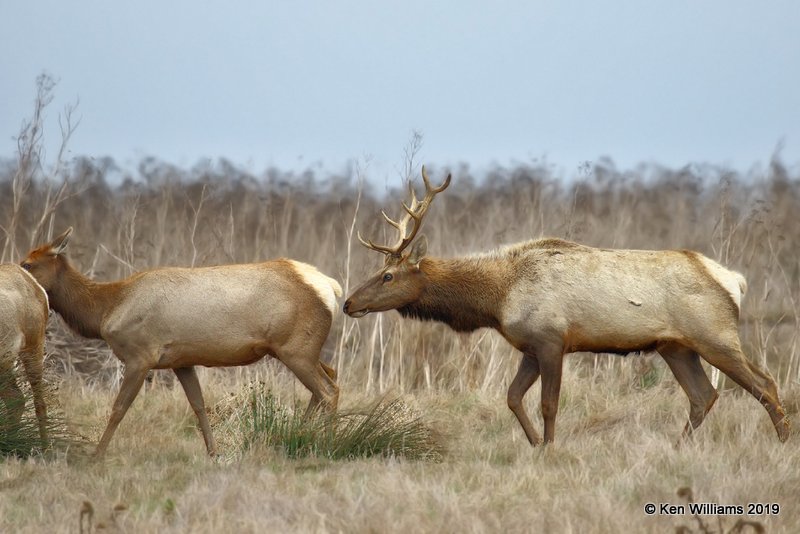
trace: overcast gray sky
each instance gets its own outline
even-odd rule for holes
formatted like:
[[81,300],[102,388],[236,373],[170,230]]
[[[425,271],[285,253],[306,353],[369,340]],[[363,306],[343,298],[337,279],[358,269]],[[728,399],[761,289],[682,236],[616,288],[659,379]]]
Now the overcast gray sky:
[[205,158],[225,157],[258,173],[269,164],[292,169],[321,162],[324,168],[336,170],[347,160],[371,155],[375,169],[399,168],[403,148],[414,129],[424,133],[423,161],[442,166],[464,161],[477,166],[542,158],[570,172],[584,162],[608,155],[623,169],[648,161],[677,167],[694,161],[748,168],[756,162],[767,162],[779,141],[784,140],[783,159],[790,164],[800,163],[800,7],[796,1],[526,1],[336,1],[260,2],[126,1],[0,0],[0,157],[13,157],[19,124],[31,114],[35,76],[45,70],[59,80],[50,114],[49,140],[57,140],[55,113],[77,97],[82,121],[70,145],[73,155],[109,156],[131,166],[145,155],[188,167]]

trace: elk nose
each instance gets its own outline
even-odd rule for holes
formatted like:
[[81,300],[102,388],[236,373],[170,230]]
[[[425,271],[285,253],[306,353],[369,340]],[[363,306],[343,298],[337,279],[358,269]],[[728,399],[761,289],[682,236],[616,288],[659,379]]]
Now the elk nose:
[[348,309],[350,305],[351,301],[349,299],[347,300],[346,300],[343,307],[343,311],[344,313],[348,313]]

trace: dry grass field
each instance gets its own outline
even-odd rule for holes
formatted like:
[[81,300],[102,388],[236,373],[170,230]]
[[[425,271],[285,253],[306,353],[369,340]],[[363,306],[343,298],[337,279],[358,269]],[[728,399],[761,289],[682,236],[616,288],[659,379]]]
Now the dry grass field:
[[[0,532],[78,532],[80,519],[98,531],[145,532],[619,532],[704,531],[693,515],[644,514],[646,503],[687,504],[677,491],[690,487],[696,501],[722,505],[779,504],[780,515],[709,515],[702,518],[710,532],[730,531],[744,518],[771,532],[797,532],[800,483],[800,439],[796,427],[787,443],[781,445],[762,406],[732,382],[708,369],[722,396],[693,440],[675,446],[688,414],[688,401],[663,362],[656,354],[606,355],[578,354],[567,357],[555,445],[531,449],[506,403],[505,393],[520,356],[493,331],[461,336],[440,325],[403,320],[393,311],[356,320],[338,314],[322,356],[339,372],[341,410],[360,410],[381,398],[401,400],[430,430],[442,451],[437,459],[413,460],[389,456],[337,461],[319,457],[291,458],[279,449],[263,446],[241,448],[243,428],[232,414],[246,410],[247,391],[261,382],[289,409],[304,407],[309,393],[276,361],[263,361],[245,368],[199,370],[221,457],[209,460],[187,399],[169,371],[155,372],[121,424],[102,463],[85,459],[105,426],[122,371],[104,343],[77,338],[54,316],[50,319],[46,366],[51,408],[77,443],[25,459],[10,456],[0,460]],[[744,175],[708,165],[672,170],[647,165],[624,173],[603,160],[567,175],[539,161],[474,176],[468,168],[453,169],[455,182],[436,202],[424,224],[431,255],[450,256],[543,236],[557,236],[600,247],[695,249],[746,275],[750,287],[743,303],[741,333],[746,354],[775,375],[789,416],[797,420],[800,409],[800,261],[800,172],[776,159]],[[382,237],[381,207],[396,216],[403,193],[400,177],[383,189],[357,164],[337,175],[291,174],[272,169],[256,177],[224,162],[182,169],[147,159],[129,176],[108,160],[77,159],[30,181],[14,161],[0,169],[1,260],[16,261],[31,246],[73,225],[70,255],[77,268],[99,280],[115,280],[139,270],[165,265],[213,265],[286,256],[311,263],[340,281],[347,294],[383,260],[357,244],[355,232]],[[538,388],[536,384],[525,400],[538,427]],[[411,160],[406,175],[416,177],[419,169]],[[444,170],[428,167],[436,181]]]

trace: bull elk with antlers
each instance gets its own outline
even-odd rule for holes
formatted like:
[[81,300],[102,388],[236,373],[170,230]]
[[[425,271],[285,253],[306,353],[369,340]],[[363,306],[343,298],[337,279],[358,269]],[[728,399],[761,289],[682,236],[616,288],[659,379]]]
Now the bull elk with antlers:
[[320,406],[331,411],[336,409],[338,394],[334,371],[318,358],[329,332],[337,297],[341,296],[341,285],[311,266],[297,261],[281,259],[261,263],[197,268],[161,268],[137,273],[123,280],[107,283],[94,282],[77,271],[66,258],[65,251],[72,227],[51,242],[29,252],[22,265],[47,291],[51,308],[60,314],[71,328],[83,337],[102,338],[125,365],[124,374],[108,423],[95,452],[98,457],[104,453],[114,433],[151,369],[173,369],[198,419],[208,453],[215,454],[215,444],[207,418],[201,389],[194,367],[200,365],[211,367],[248,365],[268,355],[279,358],[312,393],[308,412]]
[[382,215],[399,233],[396,244],[384,247],[358,237],[365,246],[386,256],[383,267],[346,300],[343,311],[354,317],[395,309],[403,316],[442,322],[463,333],[486,327],[493,328],[523,354],[519,369],[509,388],[507,402],[533,446],[542,441],[527,415],[522,399],[541,374],[541,407],[545,443],[554,441],[564,354],[580,351],[624,354],[637,351],[658,350],[690,400],[690,413],[684,437],[698,427],[719,396],[701,367],[701,356],[749,392],[765,407],[782,442],[789,436],[789,422],[780,401],[776,384],[769,374],[752,364],[742,352],[738,331],[740,304],[746,285],[744,278],[698,253],[685,250],[658,251],[598,249],[558,239],[533,240],[512,245],[488,253],[452,259],[426,257],[427,242],[424,236],[414,241],[434,197],[450,185],[450,174],[440,187],[432,187],[423,166],[422,175],[427,193],[419,201],[411,187],[411,205],[403,204],[405,215],[399,222]]

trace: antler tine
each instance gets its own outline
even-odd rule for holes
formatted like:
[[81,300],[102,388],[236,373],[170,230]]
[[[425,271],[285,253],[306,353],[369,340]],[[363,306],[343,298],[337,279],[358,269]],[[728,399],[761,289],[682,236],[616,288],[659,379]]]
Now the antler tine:
[[452,174],[450,173],[449,172],[443,184],[439,187],[434,189],[434,193],[439,193],[445,190],[450,184],[452,178]]
[[[400,257],[400,253],[412,242],[421,227],[423,219],[435,196],[447,188],[450,184],[452,175],[449,173],[443,184],[438,187],[432,187],[425,166],[422,166],[422,176],[426,191],[424,196],[420,201],[412,184],[409,180],[408,186],[411,197],[410,206],[404,202],[400,203],[406,213],[399,221],[392,220],[382,209],[381,214],[387,222],[399,232],[398,240],[394,246],[387,246],[377,245],[370,240],[364,240],[358,232],[358,238],[362,245],[373,250],[395,257]],[[407,224],[413,220],[413,227],[407,236]]]
[[408,183],[408,187],[411,195],[411,202],[412,206],[413,206],[419,202],[416,196],[416,192],[412,181],[409,179]]
[[[410,207],[404,202],[400,203],[408,215],[403,218],[408,219],[409,217],[417,221],[420,215],[414,210],[420,206],[420,204],[418,201]],[[406,222],[407,224],[407,219]]]
[[381,210],[381,213],[384,218],[390,225],[399,230],[401,227],[400,223],[395,221],[388,216],[384,210]]
[[425,166],[423,165],[421,169],[421,172],[424,184],[426,188],[426,192],[431,190],[431,186],[427,172]]
[[450,172],[442,185],[438,187],[432,187],[424,165],[423,164],[421,172],[426,189],[426,197],[428,193],[436,194],[445,190],[449,185],[451,181],[452,175]]
[[372,250],[388,255],[395,254],[392,248],[374,244],[371,240],[364,240],[361,235],[359,230],[357,233],[357,237],[363,246]]

